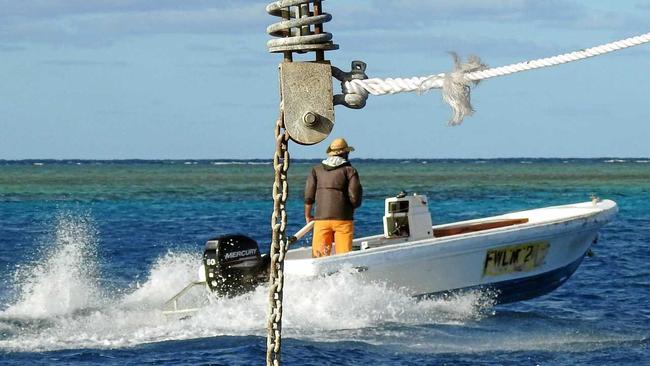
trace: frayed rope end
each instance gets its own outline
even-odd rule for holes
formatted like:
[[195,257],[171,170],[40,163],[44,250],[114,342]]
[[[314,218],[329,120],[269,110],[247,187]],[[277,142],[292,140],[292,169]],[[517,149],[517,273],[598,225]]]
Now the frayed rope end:
[[453,114],[452,118],[448,121],[448,125],[453,126],[459,125],[463,122],[464,118],[473,114],[474,110],[471,104],[471,86],[478,84],[478,81],[471,81],[466,78],[465,75],[472,72],[488,69],[487,65],[482,63],[479,57],[475,56],[469,56],[466,63],[462,63],[460,58],[455,52],[450,52],[454,60],[454,70],[450,73],[445,74],[442,87],[442,99],[452,108]]

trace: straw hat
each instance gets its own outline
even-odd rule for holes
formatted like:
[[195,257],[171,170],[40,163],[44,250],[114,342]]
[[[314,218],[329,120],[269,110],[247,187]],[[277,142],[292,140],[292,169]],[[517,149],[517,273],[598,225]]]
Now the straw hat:
[[347,141],[343,138],[338,138],[334,140],[333,140],[327,149],[326,152],[329,156],[333,156],[348,152],[351,152],[355,150],[353,147],[348,145]]

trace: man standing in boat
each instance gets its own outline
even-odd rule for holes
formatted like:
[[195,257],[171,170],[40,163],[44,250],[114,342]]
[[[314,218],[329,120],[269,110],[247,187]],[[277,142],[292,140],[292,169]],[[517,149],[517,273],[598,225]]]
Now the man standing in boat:
[[[348,154],[355,150],[342,138],[336,138],[326,150],[329,157],[320,164],[313,167],[306,181],[304,196],[306,223],[315,220],[312,245],[312,257],[330,256],[334,241],[336,254],[341,254],[351,251],[354,232],[353,213],[362,203],[362,188],[357,170],[348,162]],[[316,205],[315,216],[311,215],[314,202]]]

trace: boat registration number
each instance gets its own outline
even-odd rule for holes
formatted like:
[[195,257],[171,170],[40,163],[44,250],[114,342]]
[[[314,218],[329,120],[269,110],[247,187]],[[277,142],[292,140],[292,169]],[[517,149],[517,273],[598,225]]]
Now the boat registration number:
[[517,245],[492,249],[487,251],[484,266],[483,276],[493,276],[517,272],[523,272],[532,270],[543,264],[548,251],[549,246],[549,242],[532,242]]

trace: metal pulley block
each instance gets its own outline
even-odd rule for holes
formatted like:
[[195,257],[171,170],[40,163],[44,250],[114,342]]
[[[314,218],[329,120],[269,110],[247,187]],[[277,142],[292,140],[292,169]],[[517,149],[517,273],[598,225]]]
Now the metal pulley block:
[[333,128],[334,122],[334,115],[332,77],[332,72],[330,64],[325,62],[283,62],[280,66],[280,82],[284,111],[284,120],[286,131],[294,142],[305,145],[310,145],[318,143],[328,137]]

